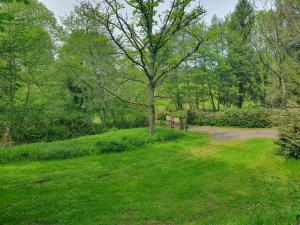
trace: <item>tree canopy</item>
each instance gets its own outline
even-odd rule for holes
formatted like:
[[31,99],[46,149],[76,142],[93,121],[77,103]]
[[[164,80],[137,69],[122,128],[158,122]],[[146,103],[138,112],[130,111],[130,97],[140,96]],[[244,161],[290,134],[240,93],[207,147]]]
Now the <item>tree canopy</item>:
[[[240,0],[233,12],[223,18],[214,17],[209,25],[202,19],[207,11],[200,5],[196,7],[193,0],[174,0],[170,1],[152,0],[128,0],[121,2],[116,0],[80,1],[69,15],[66,15],[59,24],[53,13],[37,0],[26,1],[2,0],[0,4],[0,108],[3,121],[14,121],[10,117],[21,118],[24,128],[14,128],[16,132],[26,131],[30,133],[34,128],[27,130],[26,121],[38,121],[46,127],[44,137],[59,137],[63,129],[72,130],[77,135],[82,130],[87,133],[93,133],[113,127],[132,127],[149,125],[150,132],[154,134],[157,121],[165,115],[189,110],[216,111],[238,108],[299,108],[299,65],[299,4],[298,0],[273,1],[275,7],[262,10],[257,10],[250,0]],[[34,118],[38,115],[46,119]]]

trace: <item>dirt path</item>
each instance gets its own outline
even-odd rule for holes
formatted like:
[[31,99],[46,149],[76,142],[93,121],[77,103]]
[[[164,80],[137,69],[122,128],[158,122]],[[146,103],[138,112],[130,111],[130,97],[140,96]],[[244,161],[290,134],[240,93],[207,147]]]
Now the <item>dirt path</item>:
[[245,140],[253,138],[274,138],[278,137],[279,131],[276,129],[270,128],[272,129],[257,129],[231,128],[224,128],[214,127],[202,126],[204,127],[198,126],[189,126],[189,131],[197,132],[206,133],[212,136],[215,141],[237,140]]

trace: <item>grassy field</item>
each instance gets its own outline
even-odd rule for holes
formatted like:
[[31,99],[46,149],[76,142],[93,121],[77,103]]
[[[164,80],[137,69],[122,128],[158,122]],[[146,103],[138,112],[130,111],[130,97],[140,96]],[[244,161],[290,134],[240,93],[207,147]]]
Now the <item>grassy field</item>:
[[[239,225],[295,225],[297,215],[300,211],[300,161],[286,160],[276,154],[277,148],[271,139],[255,139],[241,142],[237,141],[214,143],[205,135],[195,134],[190,134],[170,142],[151,144],[132,151],[108,154],[84,156],[70,159],[47,161],[33,161],[9,163],[0,165],[0,225],[83,225],[142,224],[153,225],[160,224]],[[89,140],[95,140],[95,137],[85,137],[72,142],[74,147],[82,148],[89,147]],[[36,144],[29,148],[43,148],[45,144]],[[49,150],[58,143],[46,144]]]

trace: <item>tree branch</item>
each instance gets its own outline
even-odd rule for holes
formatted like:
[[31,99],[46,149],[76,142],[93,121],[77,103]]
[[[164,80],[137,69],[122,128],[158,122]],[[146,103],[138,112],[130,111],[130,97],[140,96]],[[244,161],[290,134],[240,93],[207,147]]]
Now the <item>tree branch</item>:
[[129,100],[124,99],[110,90],[104,86],[102,85],[98,85],[113,96],[115,97],[121,101],[125,103],[127,103],[140,106],[146,107],[148,108],[149,106],[145,104],[136,102],[133,102]]
[[188,53],[176,63],[172,66],[167,69],[164,70],[155,80],[155,85],[157,85],[160,80],[164,78],[166,75],[166,74],[170,72],[178,67],[191,56],[198,50],[203,42],[203,40],[201,40],[196,36],[190,33],[190,35],[197,39],[197,44],[194,48],[193,50]]

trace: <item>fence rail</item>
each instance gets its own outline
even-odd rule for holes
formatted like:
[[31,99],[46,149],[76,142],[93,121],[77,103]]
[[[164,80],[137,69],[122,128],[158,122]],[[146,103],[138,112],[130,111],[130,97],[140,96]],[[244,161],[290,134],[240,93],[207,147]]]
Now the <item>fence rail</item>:
[[188,129],[187,120],[183,117],[166,116],[166,120],[169,127],[172,128],[178,128],[178,126],[181,131],[188,131]]

